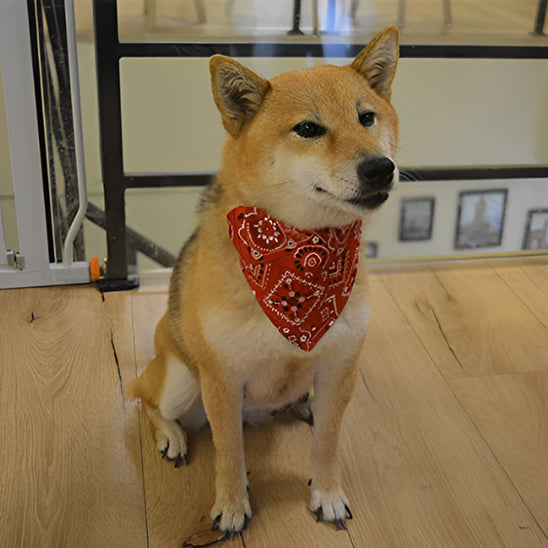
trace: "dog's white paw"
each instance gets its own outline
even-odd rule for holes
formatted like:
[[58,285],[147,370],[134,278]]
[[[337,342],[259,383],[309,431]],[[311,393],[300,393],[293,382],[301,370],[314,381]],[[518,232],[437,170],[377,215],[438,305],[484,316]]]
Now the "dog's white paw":
[[323,521],[333,523],[337,529],[347,529],[346,524],[346,518],[352,519],[352,514],[349,509],[347,499],[342,491],[330,492],[319,489],[313,489],[311,495],[310,510],[315,514],[317,521]]
[[156,429],[156,436],[157,448],[161,453],[163,458],[174,463],[176,469],[183,464],[187,464],[188,440],[187,434],[179,424],[175,421],[165,421]]
[[218,529],[231,535],[240,532],[245,529],[252,515],[251,508],[247,496],[234,500],[217,500],[214,505],[210,514],[213,521],[213,529]]

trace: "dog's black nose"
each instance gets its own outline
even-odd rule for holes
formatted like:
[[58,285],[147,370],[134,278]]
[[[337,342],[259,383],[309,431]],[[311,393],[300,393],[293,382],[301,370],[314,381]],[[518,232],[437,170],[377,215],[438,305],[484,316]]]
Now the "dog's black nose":
[[362,187],[362,191],[366,193],[377,192],[390,189],[393,181],[395,166],[391,159],[384,157],[373,157],[362,161],[358,166],[357,170],[360,182]]

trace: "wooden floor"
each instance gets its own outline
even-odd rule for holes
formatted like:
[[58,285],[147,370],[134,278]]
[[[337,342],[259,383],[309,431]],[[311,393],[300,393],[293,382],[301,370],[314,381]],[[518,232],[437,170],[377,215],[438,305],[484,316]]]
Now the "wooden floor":
[[[248,530],[224,546],[253,548],[382,547],[524,547],[548,547],[548,258],[544,259],[438,264],[402,270],[376,270],[371,276],[375,310],[362,361],[362,377],[346,416],[342,438],[344,481],[354,515],[347,533],[316,522],[307,509],[311,427],[282,417],[266,427],[246,431],[245,447],[254,517]],[[205,539],[213,496],[213,450],[207,428],[194,436],[190,466],[176,469],[160,459],[137,404],[125,400],[125,386],[149,361],[154,324],[165,308],[166,294],[162,285],[129,293],[108,294],[103,297],[93,286],[0,291],[0,547],[178,547],[188,540]]]

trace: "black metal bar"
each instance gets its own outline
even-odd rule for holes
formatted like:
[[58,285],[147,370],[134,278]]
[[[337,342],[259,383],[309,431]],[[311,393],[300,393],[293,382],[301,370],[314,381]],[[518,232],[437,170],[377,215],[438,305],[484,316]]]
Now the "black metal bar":
[[102,168],[105,202],[108,263],[107,278],[120,281],[127,279],[125,189],[123,168],[120,83],[117,8],[117,2],[110,0],[94,0],[94,17],[95,21],[98,93]]
[[533,34],[540,36],[545,36],[544,29],[547,7],[548,0],[539,0],[538,7]]
[[480,180],[509,179],[548,178],[548,166],[496,166],[474,167],[463,166],[465,167],[423,168],[401,168],[400,172],[402,181],[447,181]]
[[301,35],[305,34],[300,30],[301,6],[301,0],[294,0],[293,9],[293,25],[292,29],[287,33],[290,35]]
[[[400,179],[405,182],[412,181],[443,181],[476,180],[548,178],[548,166],[507,166],[463,167],[433,168],[424,167],[416,168],[400,167]],[[208,186],[216,172],[211,173],[187,174],[151,175],[147,174],[126,176],[125,180],[128,187],[135,188],[193,187]]]
[[[176,257],[166,250],[134,229],[127,227],[127,236],[128,250],[132,250],[127,254],[134,258],[134,252],[139,251],[162,266],[167,267],[173,267],[176,261]],[[89,202],[86,214],[86,218],[98,226],[104,229],[106,228],[106,214],[100,208]],[[130,264],[137,264],[134,260],[129,260]]]
[[[297,42],[264,43],[236,42],[187,42],[173,43],[163,42],[145,43],[123,42],[119,44],[120,57],[209,57],[217,53],[233,57],[314,57],[353,58],[360,52],[365,44],[352,44],[309,42]],[[511,46],[489,45],[439,45],[401,44],[400,49],[400,57],[405,58],[503,59],[548,59],[548,46]]]
[[401,57],[406,58],[432,58],[463,59],[548,59],[548,46],[512,46],[490,45],[402,45],[400,48]]
[[138,281],[135,279],[130,279],[126,276],[125,278],[108,278],[110,277],[101,278],[98,283],[99,290],[103,293],[109,292],[124,291],[130,290],[138,288]]
[[183,187],[206,186],[211,183],[214,173],[196,173],[174,174],[168,174],[156,175],[150,174],[126,175],[124,179],[125,183],[128,188],[152,188],[175,187]]

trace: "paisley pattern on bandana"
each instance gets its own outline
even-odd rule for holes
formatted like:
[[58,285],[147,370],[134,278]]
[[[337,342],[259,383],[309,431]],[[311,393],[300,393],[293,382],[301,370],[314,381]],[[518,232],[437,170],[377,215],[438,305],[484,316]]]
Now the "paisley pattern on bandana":
[[256,299],[266,315],[284,337],[306,351],[310,351],[338,318],[350,295],[355,280],[360,250],[361,221],[356,221],[343,227],[322,229],[313,231],[299,229],[277,221],[261,209],[240,206],[228,212],[229,236],[239,254],[242,271]]

